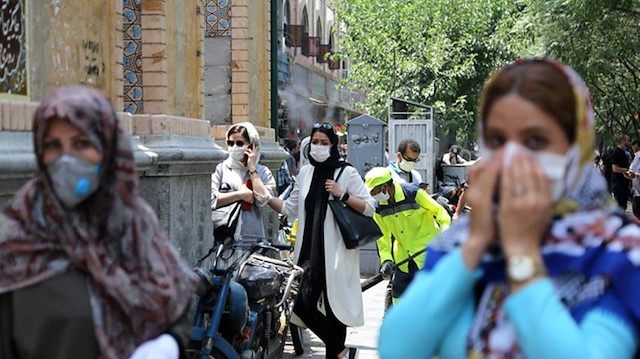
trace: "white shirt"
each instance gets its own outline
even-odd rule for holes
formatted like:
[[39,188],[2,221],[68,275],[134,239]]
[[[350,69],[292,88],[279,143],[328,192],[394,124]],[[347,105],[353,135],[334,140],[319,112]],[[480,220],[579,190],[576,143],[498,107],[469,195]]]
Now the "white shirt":
[[639,151],[635,153],[635,156],[630,167],[629,166],[630,171],[637,175],[636,176],[636,177],[632,179],[633,195],[636,196],[640,196],[640,151]]

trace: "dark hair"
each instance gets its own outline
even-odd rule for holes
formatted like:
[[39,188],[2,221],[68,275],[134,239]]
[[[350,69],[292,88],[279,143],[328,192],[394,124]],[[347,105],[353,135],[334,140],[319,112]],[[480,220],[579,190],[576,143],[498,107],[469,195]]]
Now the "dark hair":
[[501,98],[510,94],[516,94],[532,103],[555,119],[562,129],[570,143],[574,142],[576,135],[576,102],[573,89],[566,75],[552,64],[540,59],[532,59],[510,65],[502,69],[485,87],[480,109],[481,123],[485,125],[490,111],[495,102]]
[[636,139],[632,141],[631,144],[632,146],[636,146],[640,147],[640,139]]
[[296,141],[290,140],[291,141],[287,141],[285,146],[289,151],[294,150],[297,146],[298,145]]
[[415,140],[408,138],[409,139],[404,139],[400,142],[398,146],[398,150],[402,155],[406,154],[406,149],[408,148],[412,151],[416,152],[420,152],[421,151],[420,146]]
[[324,122],[325,123],[318,123],[313,126],[310,136],[309,144],[305,150],[305,157],[308,158],[311,164],[316,167],[321,166],[310,154],[310,150],[313,136],[316,132],[320,132],[325,134],[329,139],[331,143],[330,150],[330,159],[326,162],[327,164],[333,162],[338,161],[341,157],[338,149],[338,145],[339,139],[332,125],[328,123]]
[[626,135],[621,135],[617,137],[616,138],[616,143],[617,145],[622,144],[626,142]]
[[251,142],[250,138],[249,137],[248,132],[246,128],[240,125],[233,125],[228,131],[227,135],[227,139],[229,138],[231,134],[238,133],[240,133],[247,142]]

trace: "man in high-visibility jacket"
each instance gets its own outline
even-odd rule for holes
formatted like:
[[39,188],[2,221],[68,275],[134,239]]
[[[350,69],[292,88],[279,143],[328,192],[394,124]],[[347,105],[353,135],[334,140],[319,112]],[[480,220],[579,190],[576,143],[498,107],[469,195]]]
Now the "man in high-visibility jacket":
[[[373,217],[384,235],[377,240],[381,264],[381,273],[387,277],[393,274],[394,263],[398,263],[410,256],[424,249],[431,240],[442,231],[447,229],[451,222],[451,218],[445,209],[417,186],[405,183],[400,184],[393,181],[389,168],[376,167],[370,170],[365,176],[365,185],[376,202],[376,212]],[[398,298],[408,286],[416,272],[424,266],[425,254],[423,253],[398,267],[393,278],[393,297]]]

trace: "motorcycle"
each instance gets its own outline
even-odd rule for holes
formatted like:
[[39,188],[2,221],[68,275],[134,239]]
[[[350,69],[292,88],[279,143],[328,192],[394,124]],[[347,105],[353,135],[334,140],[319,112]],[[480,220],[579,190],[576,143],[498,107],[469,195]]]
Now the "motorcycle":
[[[456,210],[460,198],[467,184],[461,181],[458,176],[445,175],[445,177],[449,178],[452,182],[439,183],[438,190],[432,197],[435,200],[445,208],[452,218]],[[471,209],[466,203],[461,213],[470,213]]]
[[219,268],[218,262],[230,248],[222,244],[218,245],[212,269],[198,268],[194,270],[199,280],[196,290],[198,299],[191,338],[187,351],[187,359],[265,359],[282,357],[291,314],[302,278],[303,270],[289,259],[277,259],[280,250],[292,249],[287,245],[283,246],[264,243],[256,243],[225,268]]

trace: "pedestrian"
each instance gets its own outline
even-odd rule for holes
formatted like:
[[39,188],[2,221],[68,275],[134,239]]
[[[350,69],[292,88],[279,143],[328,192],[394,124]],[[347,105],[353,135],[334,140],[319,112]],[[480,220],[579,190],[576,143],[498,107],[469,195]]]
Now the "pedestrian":
[[634,215],[636,219],[640,221],[640,139],[637,139],[632,142],[630,146],[634,154],[634,158],[632,163],[630,167],[628,176],[632,178],[632,210]]
[[443,164],[449,165],[462,164],[467,162],[459,153],[459,149],[457,145],[452,145],[449,149],[449,151],[443,155],[442,160]]
[[612,158],[614,147],[612,146],[608,146],[605,153],[602,157],[602,164],[603,170],[602,172],[605,179],[606,180],[609,193],[612,193],[612,174],[613,176],[612,169]]
[[298,142],[295,140],[289,140],[286,144],[286,151],[291,155],[287,157],[286,161],[292,177],[296,177],[298,173],[299,169],[297,163],[298,162],[295,157],[299,150]]
[[228,129],[226,135],[229,157],[217,165],[212,177],[211,201],[215,240],[221,243],[231,240],[239,243],[241,248],[246,249],[255,243],[267,240],[262,215],[262,208],[267,205],[265,201],[256,200],[255,193],[261,194],[263,199],[268,194],[273,195],[275,191],[275,181],[271,172],[268,167],[259,164],[260,152],[260,141],[258,133],[253,124],[246,122],[235,124]]
[[418,274],[400,302],[387,313],[380,331],[379,350],[381,359],[414,357],[465,358],[633,358],[637,347],[640,324],[640,240],[640,229],[612,204],[604,180],[592,164],[595,124],[592,102],[582,79],[568,67],[549,59],[522,59],[498,71],[485,87],[480,110],[481,140],[484,144],[483,160],[470,171],[471,185],[467,190],[467,198],[473,209],[469,216],[462,217],[428,246],[426,268]]
[[630,192],[629,189],[630,181],[626,173],[628,170],[629,162],[625,148],[625,136],[620,136],[616,143],[616,147],[611,156],[611,172],[612,192],[616,201],[623,211],[626,210]]
[[[437,234],[449,227],[451,220],[447,210],[417,186],[409,183],[399,183],[394,180],[390,170],[385,167],[375,167],[365,174],[365,186],[376,202],[376,211],[374,218],[383,235],[377,242],[381,265],[380,272],[386,277],[390,277],[393,273],[392,290],[394,301],[402,295],[414,276],[424,266],[425,254],[419,254]],[[415,257],[407,262],[398,266],[394,272],[395,264],[415,255]]]
[[355,358],[355,348],[345,348],[346,326],[362,326],[364,322],[358,249],[346,249],[340,230],[328,205],[328,200],[332,198],[340,201],[357,212],[370,217],[374,214],[374,203],[356,169],[340,159],[338,147],[338,137],[332,125],[328,123],[317,123],[313,125],[308,153],[310,164],[302,167],[290,197],[284,201],[278,198],[268,198],[269,205],[278,212],[286,214],[288,218],[298,218],[298,234],[294,251],[294,261],[305,270],[301,289],[296,300],[291,323],[310,329],[323,341],[327,349],[325,358]]
[[422,178],[419,172],[414,169],[416,164],[420,162],[419,156],[421,151],[419,143],[412,139],[408,138],[402,140],[399,144],[397,149],[395,161],[391,161],[388,166],[395,181],[399,183],[411,183],[417,185],[422,182]]
[[176,359],[184,355],[191,327],[188,308],[195,285],[190,269],[165,236],[151,207],[140,197],[137,187],[137,175],[130,140],[108,99],[98,90],[82,86],[61,87],[45,97],[35,114],[33,132],[37,173],[9,200],[0,216],[0,358],[8,359],[48,358],[52,359],[121,358],[147,358]]

